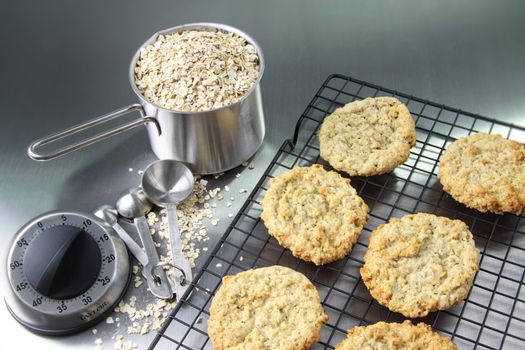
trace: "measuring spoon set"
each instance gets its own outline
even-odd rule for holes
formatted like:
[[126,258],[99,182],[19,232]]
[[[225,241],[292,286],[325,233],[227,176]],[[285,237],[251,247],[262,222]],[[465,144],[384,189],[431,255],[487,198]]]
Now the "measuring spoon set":
[[[116,211],[118,215],[133,221],[142,244],[142,248],[126,233],[118,223],[118,217],[109,218],[114,228],[117,226],[117,233],[127,245],[129,250],[143,266],[142,273],[152,294],[159,298],[171,299],[175,293],[180,298],[188,286],[187,281],[192,281],[191,265],[183,253],[176,211],[176,205],[191,194],[194,184],[193,174],[184,164],[171,160],[159,160],[147,167],[143,174],[141,187],[130,189],[119,198],[116,204]],[[172,255],[172,263],[161,262],[153,239],[149,229],[145,215],[151,211],[153,204],[162,207],[167,207],[169,237]],[[176,281],[167,276],[165,269],[170,267],[176,269],[179,275]]]

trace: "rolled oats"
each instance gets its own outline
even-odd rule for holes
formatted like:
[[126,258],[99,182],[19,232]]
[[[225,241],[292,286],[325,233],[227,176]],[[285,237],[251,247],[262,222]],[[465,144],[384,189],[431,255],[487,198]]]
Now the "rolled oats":
[[259,75],[259,58],[256,49],[238,34],[216,30],[188,30],[166,35],[159,35],[156,42],[141,49],[135,70],[135,83],[141,93],[149,100],[165,108],[178,111],[191,112],[209,110],[229,105],[237,102],[249,91],[256,81]]

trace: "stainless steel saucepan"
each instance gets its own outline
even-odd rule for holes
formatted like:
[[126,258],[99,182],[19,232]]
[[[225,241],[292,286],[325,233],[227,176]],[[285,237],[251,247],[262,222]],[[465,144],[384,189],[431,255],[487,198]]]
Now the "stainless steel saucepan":
[[[28,149],[28,154],[32,159],[42,161],[53,159],[141,125],[146,125],[152,150],[159,159],[174,159],[185,163],[195,174],[209,174],[221,172],[235,167],[251,157],[261,145],[265,134],[265,128],[260,87],[260,83],[265,67],[264,58],[260,47],[251,37],[242,31],[228,25],[212,23],[194,23],[174,27],[157,32],[142,45],[134,55],[129,68],[129,79],[132,89],[138,97],[140,103],[130,105],[81,124],[42,138],[32,143]],[[236,103],[212,110],[195,112],[183,112],[163,108],[148,100],[141,94],[135,83],[134,70],[142,48],[155,42],[159,36],[191,29],[198,30],[215,29],[240,35],[257,50],[259,61],[259,76],[250,90]],[[40,148],[77,133],[117,118],[134,111],[140,112],[140,118],[113,128],[83,140],[48,153],[40,153]]]

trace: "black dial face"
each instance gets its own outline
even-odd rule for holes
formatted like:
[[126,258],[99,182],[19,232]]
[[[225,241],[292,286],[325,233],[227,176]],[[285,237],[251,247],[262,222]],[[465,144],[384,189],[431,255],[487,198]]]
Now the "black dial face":
[[87,291],[97,280],[100,272],[102,256],[98,245],[91,235],[80,227],[69,225],[58,225],[47,228],[31,241],[24,255],[23,267],[27,280],[34,289],[43,295],[53,299],[68,299],[76,297]]

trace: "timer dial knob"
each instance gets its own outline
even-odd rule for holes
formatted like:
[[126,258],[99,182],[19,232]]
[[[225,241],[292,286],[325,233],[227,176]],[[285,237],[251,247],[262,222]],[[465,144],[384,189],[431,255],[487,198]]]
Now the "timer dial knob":
[[80,295],[88,290],[95,282],[100,271],[101,263],[101,255],[100,250],[96,242],[90,234],[78,227],[67,225],[57,225],[49,228],[36,237],[28,247],[23,260],[24,272],[28,281],[35,290],[43,295],[53,299],[69,299]]

